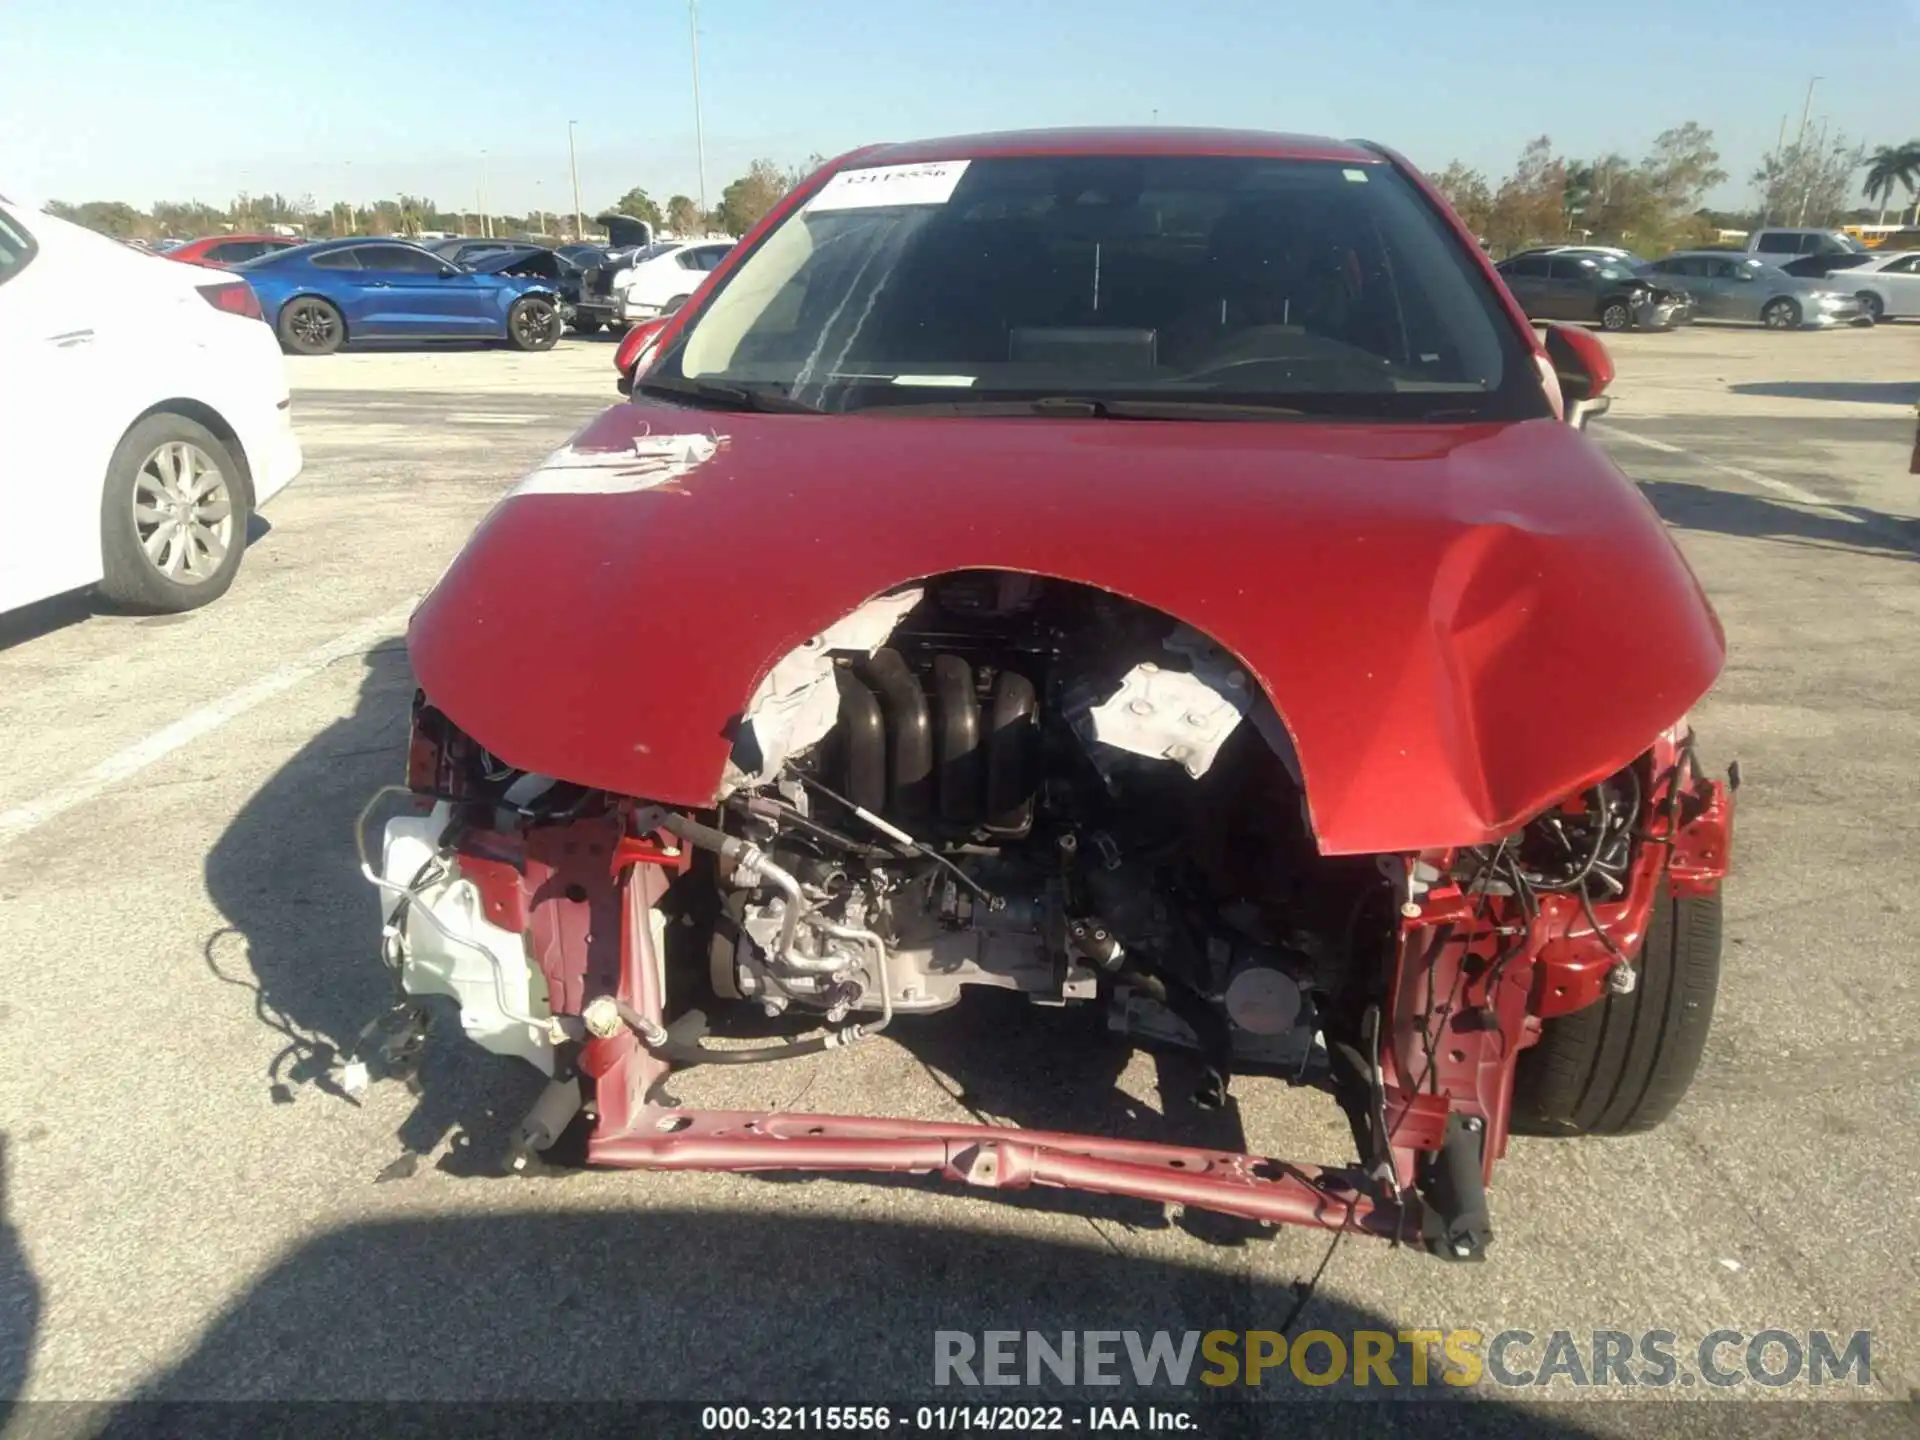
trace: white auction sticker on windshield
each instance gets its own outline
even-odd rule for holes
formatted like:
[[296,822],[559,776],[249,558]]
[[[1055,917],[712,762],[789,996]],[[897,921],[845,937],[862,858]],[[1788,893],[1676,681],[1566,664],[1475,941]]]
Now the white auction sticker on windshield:
[[803,208],[808,213],[899,206],[931,206],[947,204],[970,162],[966,160],[951,161],[845,170],[835,174]]

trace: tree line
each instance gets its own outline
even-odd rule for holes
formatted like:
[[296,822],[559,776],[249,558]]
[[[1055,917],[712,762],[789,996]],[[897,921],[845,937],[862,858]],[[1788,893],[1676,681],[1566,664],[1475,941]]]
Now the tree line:
[[[1705,195],[1728,179],[1710,129],[1689,121],[1658,134],[1648,152],[1637,161],[1615,152],[1588,159],[1560,155],[1545,134],[1526,143],[1512,171],[1497,181],[1455,159],[1433,177],[1436,186],[1468,225],[1497,256],[1531,245],[1579,240],[1615,244],[1648,254],[1712,242],[1720,229],[1751,230],[1765,225],[1826,228],[1843,223],[1881,223],[1895,197],[1914,200],[1914,224],[1920,225],[1920,140],[1873,150],[1825,127],[1777,146],[1751,175],[1757,202],[1745,212],[1706,209]],[[1851,205],[1859,183],[1879,212]]]
[[[1718,229],[1751,229],[1763,224],[1819,226],[1876,220],[1876,211],[1851,206],[1858,182],[1883,222],[1891,202],[1912,203],[1912,223],[1920,226],[1920,139],[1873,150],[1824,128],[1776,147],[1751,176],[1758,202],[1746,212],[1705,209],[1705,195],[1727,180],[1711,130],[1691,121],[1662,132],[1639,161],[1611,152],[1588,160],[1560,155],[1547,135],[1528,141],[1511,172],[1497,181],[1455,159],[1434,175],[1435,185],[1496,255],[1534,244],[1573,240],[1615,243],[1647,253],[1710,242]],[[489,215],[447,210],[428,197],[405,195],[363,203],[343,199],[319,208],[311,196],[241,194],[224,208],[197,202],[157,202],[144,211],[122,201],[53,202],[50,211],[120,238],[157,239],[288,225],[313,238],[358,234],[483,233],[558,238],[572,235],[571,212]],[[823,161],[816,154],[797,167],[759,158],[723,188],[718,203],[706,211],[690,195],[674,194],[661,203],[638,185],[587,218],[613,210],[675,235],[743,234]]]
[[[447,210],[431,198],[404,194],[370,201],[338,200],[322,208],[310,194],[292,197],[277,193],[261,195],[242,193],[224,207],[193,201],[157,201],[146,211],[123,201],[49,202],[49,212],[118,238],[152,240],[289,226],[314,239],[360,234],[418,235],[427,232],[558,238],[572,235],[571,211],[485,214]],[[633,187],[608,206],[584,213],[589,232],[597,216],[611,212],[646,221],[664,233],[691,236],[709,232],[742,235],[824,160],[817,154],[800,166],[783,167],[771,159],[759,159],[723,188],[718,203],[704,212],[695,198],[679,193],[657,202],[644,187]]]

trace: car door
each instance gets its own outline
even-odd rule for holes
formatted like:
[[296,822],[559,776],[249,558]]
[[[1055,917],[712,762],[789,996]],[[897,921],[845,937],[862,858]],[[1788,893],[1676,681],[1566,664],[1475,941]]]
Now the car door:
[[362,245],[353,250],[361,269],[352,282],[363,296],[364,310],[360,333],[398,338],[450,338],[491,334],[499,329],[497,321],[484,311],[495,287],[492,280],[469,273],[416,246],[396,243]]
[[1858,276],[1855,288],[1859,291],[1871,290],[1881,297],[1887,316],[1920,317],[1920,251],[1890,259],[1875,272]]
[[1547,278],[1549,265],[1547,257],[1536,255],[1523,255],[1504,262],[1499,269],[1513,296],[1529,319],[1552,319],[1546,307]]
[[57,258],[43,253],[33,233],[33,216],[0,209],[0,456],[0,508],[12,518],[7,558],[0,566],[0,613],[89,583],[100,576],[100,480],[91,451],[72,442],[101,428],[91,412],[103,387],[113,380],[88,290],[74,273],[63,274]]
[[1735,261],[1714,257],[1688,257],[1681,261],[1687,287],[1695,297],[1698,318],[1727,320],[1753,317],[1740,313],[1736,300],[1733,277],[1736,268]]
[[1552,308],[1551,319],[1571,321],[1590,321],[1597,318],[1599,292],[1598,263],[1590,256],[1560,255],[1551,257],[1546,288],[1548,303]]

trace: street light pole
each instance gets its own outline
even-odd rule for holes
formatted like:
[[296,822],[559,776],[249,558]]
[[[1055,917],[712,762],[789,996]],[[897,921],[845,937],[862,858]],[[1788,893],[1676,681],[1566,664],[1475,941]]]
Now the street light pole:
[[1810,117],[1811,106],[1815,89],[1822,77],[1816,76],[1811,78],[1807,89],[1802,119],[1799,129],[1796,144],[1803,144],[1805,139]]
[[568,132],[569,140],[569,159],[574,207],[575,229],[573,238],[576,243],[583,241],[584,233],[574,136],[577,121],[570,119]]
[[480,152],[481,176],[478,197],[482,218],[483,237],[492,238],[491,216],[488,210],[487,181],[487,151],[483,148]]
[[698,177],[699,200],[703,222],[707,211],[707,194],[704,161],[703,119],[700,95],[697,0],[689,0],[693,94],[696,129],[696,153]]

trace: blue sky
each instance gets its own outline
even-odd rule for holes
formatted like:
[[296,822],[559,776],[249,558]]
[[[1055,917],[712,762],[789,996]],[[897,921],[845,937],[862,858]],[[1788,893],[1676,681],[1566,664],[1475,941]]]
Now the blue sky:
[[[937,5],[906,0],[701,0],[701,70],[709,199],[758,154],[789,164],[868,141],[1031,125],[1143,123],[1230,125],[1376,138],[1434,170],[1456,156],[1499,175],[1527,138],[1546,132],[1564,153],[1641,152],[1660,129],[1693,118],[1714,129],[1732,182],[1716,198],[1744,203],[1747,175],[1776,137],[1783,113],[1797,125],[1809,77],[1819,75],[1814,117],[1873,144],[1920,136],[1920,0],[1860,0],[1832,9],[1778,0],[1618,0],[1581,7],[1515,0],[1286,4],[1281,0],[988,0]],[[685,0],[585,6],[520,0],[117,0],[0,0],[0,187],[48,199],[227,199],[242,189],[360,200],[406,192],[429,194],[445,208],[474,208],[484,166],[493,209],[570,209],[566,125],[576,119],[583,204],[593,210],[638,183],[658,197],[698,189]]]

